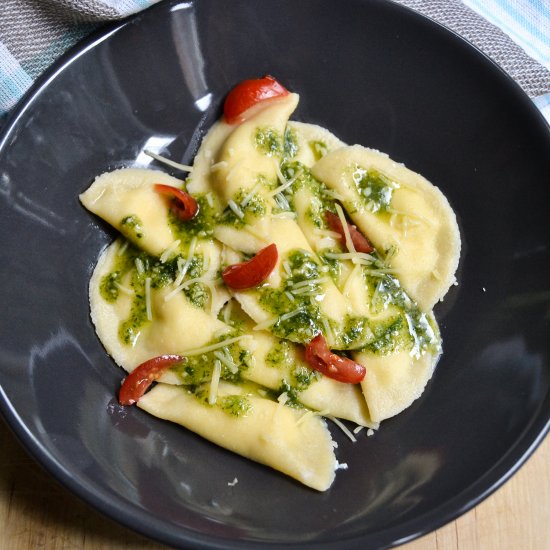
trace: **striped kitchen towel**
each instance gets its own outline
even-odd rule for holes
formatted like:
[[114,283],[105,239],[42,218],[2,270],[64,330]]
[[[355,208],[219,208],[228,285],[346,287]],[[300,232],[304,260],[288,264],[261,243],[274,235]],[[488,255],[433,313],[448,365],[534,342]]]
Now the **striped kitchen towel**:
[[127,16],[155,4],[159,0],[0,0],[0,121],[11,110],[37,77],[65,51],[101,25]]
[[[65,51],[93,30],[110,21],[119,19],[155,4],[158,0],[0,0],[0,124],[37,77]],[[466,38],[490,57],[514,78],[550,121],[550,9],[548,0],[393,0],[426,15]]]

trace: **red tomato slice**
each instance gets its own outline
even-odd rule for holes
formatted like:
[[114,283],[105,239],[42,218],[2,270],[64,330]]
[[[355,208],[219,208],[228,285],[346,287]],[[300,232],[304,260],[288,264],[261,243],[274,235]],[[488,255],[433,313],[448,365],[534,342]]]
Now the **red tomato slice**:
[[164,184],[154,184],[154,190],[158,193],[171,197],[171,210],[183,221],[188,221],[197,215],[199,207],[198,203],[191,195],[180,189]]
[[237,290],[242,290],[252,288],[263,282],[270,274],[276,266],[278,258],[278,251],[274,242],[258,252],[253,258],[246,262],[231,265],[225,268],[222,273],[222,277],[226,285],[231,288]]
[[159,378],[171,366],[184,360],[184,357],[177,355],[161,355],[148,360],[141,364],[135,369],[125,378],[119,391],[119,402],[123,405],[132,405],[138,401],[144,394],[153,382]]
[[269,99],[286,96],[289,92],[274,78],[268,75],[263,78],[257,79],[245,80],[234,87],[227,96],[224,103],[224,113],[225,121],[229,124],[239,123],[243,121],[243,113],[250,108],[260,102]]
[[339,356],[330,351],[325,339],[322,334],[318,334],[306,347],[305,352],[305,357],[310,367],[320,372],[328,377],[341,382],[355,384],[360,382],[364,379],[366,372],[365,367],[347,358]]
[[[356,251],[363,253],[370,253],[374,251],[374,248],[366,237],[358,230],[356,226],[348,223],[347,225],[349,230],[351,239]],[[339,216],[329,211],[325,211],[325,218],[330,229],[335,232],[339,233],[341,241],[345,244],[345,233]]]

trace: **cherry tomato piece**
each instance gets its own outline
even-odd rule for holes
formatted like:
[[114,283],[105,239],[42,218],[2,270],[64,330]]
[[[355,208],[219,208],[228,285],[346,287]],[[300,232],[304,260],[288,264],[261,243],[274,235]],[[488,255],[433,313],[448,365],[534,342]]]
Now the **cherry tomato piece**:
[[306,347],[305,352],[305,358],[312,369],[317,370],[328,377],[341,382],[355,384],[360,382],[364,379],[366,372],[365,367],[347,358],[339,356],[329,349],[325,339],[322,334],[318,334]]
[[157,193],[171,197],[171,210],[183,221],[188,221],[195,217],[198,212],[199,207],[198,203],[191,195],[180,189],[164,184],[155,184],[154,189]]
[[144,394],[154,381],[161,377],[172,365],[182,362],[185,358],[178,355],[161,355],[148,360],[138,366],[125,378],[119,391],[119,402],[123,405],[132,405],[138,401]]
[[271,273],[277,264],[278,258],[278,251],[274,242],[258,252],[255,256],[248,261],[231,265],[225,268],[222,273],[222,277],[226,285],[231,288],[237,290],[242,290],[252,288],[263,282]]
[[[356,226],[348,223],[347,225],[349,230],[351,239],[356,251],[363,253],[370,253],[374,251],[374,248],[366,237],[358,230]],[[335,232],[339,233],[341,241],[345,244],[345,233],[339,216],[329,211],[325,211],[325,218],[330,229]]]
[[243,121],[243,113],[250,108],[260,102],[269,99],[286,96],[289,92],[274,78],[268,75],[263,78],[255,79],[245,80],[238,84],[230,91],[225,100],[224,105],[224,113],[225,121],[229,124],[235,124]]

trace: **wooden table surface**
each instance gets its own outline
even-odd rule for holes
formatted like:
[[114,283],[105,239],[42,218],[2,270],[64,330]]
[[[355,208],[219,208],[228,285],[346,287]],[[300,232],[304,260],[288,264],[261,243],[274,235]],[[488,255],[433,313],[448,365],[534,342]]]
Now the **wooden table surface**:
[[[63,550],[160,549],[165,547],[144,538],[114,523],[86,505],[62,487],[30,458],[8,429],[4,421],[0,418],[0,550]],[[499,490],[477,507],[450,524],[422,538],[401,547],[401,550],[547,550],[550,546],[550,437],[548,437],[521,470]]]

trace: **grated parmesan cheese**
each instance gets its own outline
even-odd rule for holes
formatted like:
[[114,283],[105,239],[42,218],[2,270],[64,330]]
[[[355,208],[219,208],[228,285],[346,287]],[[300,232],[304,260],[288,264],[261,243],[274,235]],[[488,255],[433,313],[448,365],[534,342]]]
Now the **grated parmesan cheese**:
[[319,277],[321,278],[316,278],[302,281],[292,285],[293,290],[312,285],[320,284],[324,284],[328,282],[330,282],[324,277]]
[[348,250],[352,255],[356,255],[357,253],[352,240],[347,221],[344,214],[343,210],[339,204],[334,205],[341,223],[344,232],[346,245]]
[[119,290],[128,295],[132,295],[134,294],[134,290],[126,287],[121,284],[117,282],[116,285],[119,289]]
[[247,335],[240,336],[224,340],[215,344],[194,349],[190,350],[184,352],[184,355],[189,357],[199,355],[222,348],[248,337],[250,337]]
[[370,263],[375,262],[375,258],[369,254],[365,253],[358,252],[352,253],[331,253],[329,252],[324,255],[329,259],[346,260],[360,259]]
[[355,443],[357,440],[353,434],[340,420],[335,417],[331,415],[326,415],[326,417],[336,424],[351,441]]
[[229,370],[235,375],[238,371],[238,367],[234,362],[226,347],[221,351],[214,351],[214,356],[223,364],[228,367]]
[[152,319],[151,294],[151,279],[152,278],[148,277],[145,280],[145,288],[146,308],[147,318],[150,322]]
[[221,362],[217,359],[214,364],[210,386],[208,401],[209,405],[213,405],[216,403],[219,384],[221,372]]
[[296,173],[290,180],[286,180],[286,179],[282,173],[279,163],[275,161],[276,172],[279,180],[283,184],[277,188],[271,192],[270,191],[270,196],[274,197],[280,194],[287,189],[292,186],[292,185],[296,180],[301,173],[301,170]]
[[144,265],[142,260],[140,259],[142,258],[137,258],[136,257],[135,262],[136,269],[139,275],[142,275],[145,271]]
[[149,156],[160,162],[170,166],[186,172],[192,172],[194,167],[178,163],[158,154],[153,152],[149,150],[142,151],[148,156]]
[[121,246],[120,245],[118,252],[117,250],[117,255],[120,256],[122,256],[128,248],[129,242],[128,240],[125,240]]
[[244,217],[244,213],[241,209],[233,200],[229,200],[228,203],[229,208],[233,211],[238,218],[243,219]]
[[242,208],[246,208],[246,207],[250,201],[258,191],[262,184],[263,183],[259,182],[253,188],[248,195],[246,195],[244,199],[241,201],[240,206]]
[[[175,288],[180,286],[191,263],[194,258],[196,246],[198,241],[197,237],[193,237],[190,243],[189,247],[188,256],[186,260],[181,264],[180,259],[179,258],[177,264],[178,266],[179,273],[174,283]],[[169,299],[167,295],[164,301],[168,301],[172,296]],[[173,295],[177,294],[177,292],[174,292]],[[182,289],[178,289],[178,291]]]
[[181,240],[177,239],[161,254],[160,258],[159,258],[161,263],[165,263],[179,247]]

